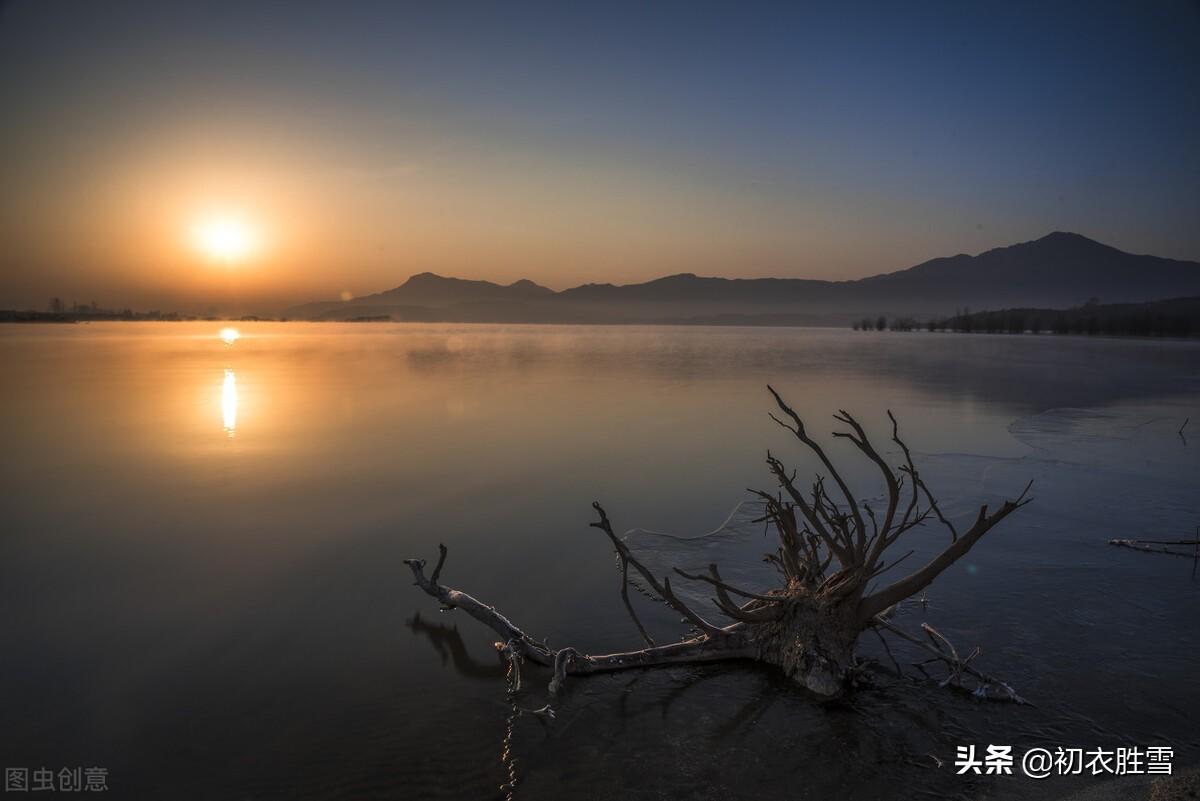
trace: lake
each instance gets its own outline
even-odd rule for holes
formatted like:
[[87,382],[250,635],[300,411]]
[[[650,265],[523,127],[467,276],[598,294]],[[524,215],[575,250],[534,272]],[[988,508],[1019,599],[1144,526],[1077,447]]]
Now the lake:
[[[511,769],[517,799],[1054,798],[1096,780],[954,775],[957,745],[1174,747],[1176,767],[1200,764],[1200,585],[1188,560],[1110,547],[1109,537],[1184,539],[1200,522],[1200,342],[869,332],[822,329],[215,323],[0,326],[3,361],[3,532],[0,536],[1,758],[5,766],[106,766],[112,798],[499,798]],[[820,704],[764,668],[722,664],[572,679],[551,720],[512,715],[491,631],[438,605],[414,586],[403,558],[435,559],[439,541],[450,547],[442,581],[495,605],[533,635],[595,653],[637,647],[638,633],[623,611],[610,546],[593,527],[592,500],[602,500],[617,528],[695,535],[718,528],[753,487],[773,488],[763,460],[768,448],[807,475],[814,465],[768,418],[770,381],[828,443],[837,408],[851,410],[883,446],[889,407],[948,515],[964,518],[1034,481],[1035,502],[1006,520],[895,620],[915,632],[927,620],[962,648],[983,647],[977,666],[1008,681],[1036,707],[980,703],[920,677],[883,673],[842,704]],[[769,542],[758,529],[722,539],[723,572],[753,580]],[[864,497],[877,493],[871,467],[840,441],[829,448]],[[642,533],[631,538],[656,564],[689,557],[680,542]],[[546,704],[546,672],[527,666],[521,706]],[[663,606],[641,602],[644,620],[665,638],[681,630]],[[927,527],[910,538],[922,554],[944,545],[945,531]],[[865,634],[862,654],[887,661],[875,636]],[[920,660],[919,652],[892,646],[901,664]],[[240,339],[221,339],[223,325],[236,325]]]

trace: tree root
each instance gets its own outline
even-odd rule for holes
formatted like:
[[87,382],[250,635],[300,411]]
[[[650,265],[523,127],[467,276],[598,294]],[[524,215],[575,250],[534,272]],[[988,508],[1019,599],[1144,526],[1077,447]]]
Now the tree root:
[[[766,503],[762,522],[775,526],[780,547],[767,557],[782,573],[783,585],[760,593],[737,587],[723,580],[716,564],[709,565],[708,575],[674,570],[677,577],[706,584],[714,591],[713,605],[733,622],[722,626],[703,617],[674,593],[669,576],[656,577],[615,533],[603,506],[593,503],[598,519],[590,525],[602,531],[613,546],[620,568],[622,601],[646,648],[592,656],[572,647],[554,649],[530,636],[493,607],[439,581],[449,552],[439,544],[439,558],[429,578],[425,576],[425,560],[405,559],[418,586],[448,609],[459,609],[495,631],[499,638],[497,646],[510,665],[510,692],[521,689],[520,664],[524,659],[551,669],[550,693],[560,693],[568,676],[671,665],[746,659],[772,664],[819,695],[835,696],[849,683],[857,637],[866,629],[883,629],[923,648],[951,670],[942,685],[964,687],[963,676],[970,676],[978,683],[972,694],[1025,703],[1008,685],[980,672],[970,664],[980,650],[962,658],[945,637],[925,624],[927,641],[899,630],[886,621],[886,610],[924,590],[1002,520],[1028,502],[1029,484],[1015,500],[1006,501],[994,513],[981,506],[970,527],[962,532],[945,514],[917,469],[891,412],[892,438],[904,461],[894,470],[870,442],[861,424],[845,410],[833,416],[850,430],[833,432],[834,438],[847,440],[879,469],[886,489],[886,506],[881,515],[854,496],[824,448],[810,437],[800,416],[769,386],[782,417],[770,416],[816,456],[837,488],[836,498],[826,490],[825,477],[818,475],[806,493],[795,484],[795,474],[770,452],[766,460],[781,489],[775,493],[753,490]],[[912,551],[891,559],[888,551],[904,534],[929,522],[937,522],[949,532],[949,544],[927,564],[876,591],[867,590],[875,578],[899,565]],[[678,642],[658,645],[638,617],[628,593],[631,570],[638,578],[637,590],[670,606],[699,633]]]

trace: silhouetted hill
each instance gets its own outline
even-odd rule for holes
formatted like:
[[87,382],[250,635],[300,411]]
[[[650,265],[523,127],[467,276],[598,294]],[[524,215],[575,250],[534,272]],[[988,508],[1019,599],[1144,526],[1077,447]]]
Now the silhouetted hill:
[[1136,302],[1200,294],[1200,263],[1130,254],[1076,234],[1056,232],[1038,240],[990,250],[976,256],[960,255],[934,259],[904,270],[853,281],[834,282],[805,279],[728,279],[683,273],[632,285],[588,284],[557,292],[525,280],[506,286],[421,273],[394,289],[346,302],[314,303],[288,310],[287,316],[314,319],[337,319],[391,313],[394,319],[425,321],[764,324],[846,324],[860,315],[947,316],[962,308],[1035,307],[1075,306],[1097,297],[1106,302]]
[[928,261],[904,271],[853,281],[852,293],[861,298],[885,299],[893,294],[955,304],[991,307],[1021,305],[1063,306],[1080,304],[1093,297],[1112,302],[1136,302],[1193,294],[1200,290],[1200,267],[1198,263],[1127,253],[1074,233],[1054,232],[1038,240],[990,250],[976,256],[960,255]]
[[394,313],[406,319],[433,319],[440,317],[432,311],[463,304],[494,303],[535,300],[550,297],[556,293],[525,278],[507,286],[481,280],[471,280],[440,276],[430,272],[424,272],[410,277],[404,284],[386,291],[346,301],[315,302],[287,310],[286,316],[317,319],[336,319]]
[[413,276],[399,287],[358,299],[365,303],[391,302],[421,305],[446,305],[464,302],[542,298],[556,293],[525,278],[506,286],[482,280],[470,280],[439,276],[430,272],[424,272]]

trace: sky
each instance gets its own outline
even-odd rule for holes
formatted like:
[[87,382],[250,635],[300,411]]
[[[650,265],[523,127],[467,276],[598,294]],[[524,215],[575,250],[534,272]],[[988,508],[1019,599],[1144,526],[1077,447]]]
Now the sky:
[[[557,289],[588,282],[634,282],[674,273],[845,279],[898,270],[936,256],[978,252],[1068,229],[1133,252],[1200,260],[1200,3],[638,3],[162,2],[10,0],[0,10],[0,308],[45,308],[51,296],[104,306],[205,311],[276,311],[294,302],[379,292],[423,271],[507,283],[524,277]],[[231,223],[247,241],[234,258],[216,254],[201,232]]]

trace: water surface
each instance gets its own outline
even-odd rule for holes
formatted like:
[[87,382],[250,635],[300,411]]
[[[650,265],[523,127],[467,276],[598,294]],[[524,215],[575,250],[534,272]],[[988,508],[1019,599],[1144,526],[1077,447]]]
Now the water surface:
[[[768,446],[806,474],[814,467],[766,417],[771,381],[820,433],[833,430],[832,412],[846,407],[884,441],[886,408],[894,410],[926,476],[951,514],[966,516],[1035,480],[1037,501],[1003,524],[931,588],[929,608],[906,608],[899,621],[913,629],[926,619],[965,647],[984,646],[980,666],[1011,681],[1038,708],[978,704],[919,681],[886,677],[840,706],[819,705],[766,670],[712,665],[574,681],[552,724],[521,717],[512,728],[518,798],[739,798],[1052,797],[1085,783],[961,777],[933,765],[967,742],[1050,746],[1174,745],[1179,765],[1200,761],[1194,715],[1200,708],[1200,591],[1188,561],[1107,547],[1110,536],[1187,536],[1200,521],[1200,345],[1184,342],[771,329],[406,325],[239,324],[240,339],[224,342],[217,323],[3,326],[3,532],[0,536],[1,760],[7,766],[107,766],[114,798],[496,798],[507,775],[500,757],[509,709],[490,632],[437,606],[412,586],[402,559],[435,556],[438,541],[451,547],[444,580],[494,604],[549,643],[600,652],[636,646],[636,632],[622,613],[610,551],[591,522],[590,501],[602,499],[618,527],[696,534],[716,527],[752,486],[771,487],[762,459]],[[830,446],[865,496],[878,491],[849,448]],[[664,638],[679,633],[673,616],[648,603],[643,614]],[[750,569],[767,546],[759,534],[734,555]],[[528,670],[528,706],[544,704],[544,674]],[[911,538],[923,554],[942,545],[945,533],[932,529]],[[1187,444],[1176,429],[1190,415],[1196,441]]]

